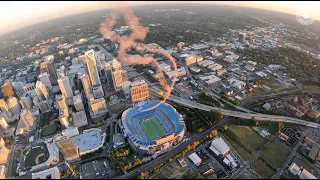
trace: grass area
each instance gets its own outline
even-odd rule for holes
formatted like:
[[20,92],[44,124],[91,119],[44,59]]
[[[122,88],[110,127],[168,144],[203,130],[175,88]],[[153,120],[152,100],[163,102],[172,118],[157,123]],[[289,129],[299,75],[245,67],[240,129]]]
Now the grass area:
[[290,153],[288,149],[286,148],[281,144],[277,141],[274,140],[272,143],[270,143],[268,147],[263,151],[262,155],[264,156],[268,159],[278,167],[280,167],[281,166],[283,162],[285,162]]
[[244,161],[248,160],[251,156],[251,154],[245,149],[235,142],[230,138],[227,136],[225,136],[225,137],[229,143],[230,145],[231,143],[231,145],[241,157]]
[[266,140],[266,139],[259,135],[259,134],[249,127],[245,126],[230,125],[228,129],[228,131],[238,138],[238,140],[242,143],[247,147],[256,151],[263,145]]
[[[37,165],[35,161],[37,156],[42,153],[45,153],[45,149],[42,148],[44,147],[37,147],[32,149],[31,149],[26,156],[25,163],[25,167],[29,168],[30,167]],[[39,164],[43,163],[43,161],[44,163],[46,158],[39,158]]]
[[19,158],[21,154],[21,151],[22,150],[18,149],[14,151],[14,156],[13,160],[12,164],[13,163],[10,174],[10,177],[14,177],[17,176],[16,170],[18,165],[17,157],[18,158]]
[[306,91],[307,91],[314,94],[320,94],[320,86],[308,85],[306,86],[304,87],[306,87]]
[[44,137],[55,134],[57,131],[58,133],[59,128],[60,128],[58,124],[54,123],[55,124],[51,124],[44,127],[41,132],[41,137]]
[[145,133],[148,139],[151,140],[156,139],[156,138],[164,136],[166,133],[165,129],[162,127],[158,119],[154,118],[150,118],[152,119],[145,120],[140,122],[140,125]]
[[266,164],[267,163],[262,160],[263,159],[257,158],[259,159],[256,159],[252,165],[254,169],[262,178],[266,179],[270,179],[273,175],[276,172]]

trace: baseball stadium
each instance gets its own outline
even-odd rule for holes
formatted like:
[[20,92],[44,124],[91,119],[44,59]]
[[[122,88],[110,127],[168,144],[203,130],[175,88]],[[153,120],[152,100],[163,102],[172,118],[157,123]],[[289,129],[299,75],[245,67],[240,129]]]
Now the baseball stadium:
[[133,148],[133,149],[142,153],[152,154],[164,151],[176,145],[183,139],[185,131],[185,124],[181,115],[170,105],[164,102],[154,109],[147,111],[142,111],[153,107],[159,103],[159,101],[155,101],[150,103],[143,105],[139,107],[130,108],[123,112],[121,121],[124,137],[128,138],[128,142]]

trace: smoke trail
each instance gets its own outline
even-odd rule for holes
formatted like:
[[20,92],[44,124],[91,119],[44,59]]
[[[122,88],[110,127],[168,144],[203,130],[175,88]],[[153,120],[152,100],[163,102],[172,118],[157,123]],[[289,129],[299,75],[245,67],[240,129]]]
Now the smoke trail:
[[[156,73],[158,76],[156,77],[162,87],[166,92],[163,97],[163,98],[158,104],[152,107],[141,111],[147,111],[155,108],[159,106],[160,104],[165,102],[171,93],[171,91],[175,83],[177,75],[177,67],[174,58],[168,53],[164,50],[148,46],[142,43],[137,43],[136,40],[145,40],[146,36],[149,31],[148,27],[144,27],[140,25],[139,19],[134,15],[130,8],[126,7],[121,7],[116,10],[118,11],[113,11],[104,21],[100,23],[99,31],[104,37],[108,38],[113,41],[116,41],[120,43],[118,54],[119,59],[122,64],[127,65],[140,65],[153,64],[157,67]],[[162,55],[169,59],[173,65],[174,69],[174,74],[172,82],[170,87],[166,81],[159,63],[152,57],[150,56],[143,57],[139,55],[130,55],[125,52],[130,48],[134,48],[138,50],[145,50],[153,53],[157,53]],[[119,13],[121,13],[127,25],[129,25],[132,29],[132,33],[128,36],[120,36],[112,31],[113,26],[115,26],[119,17]]]

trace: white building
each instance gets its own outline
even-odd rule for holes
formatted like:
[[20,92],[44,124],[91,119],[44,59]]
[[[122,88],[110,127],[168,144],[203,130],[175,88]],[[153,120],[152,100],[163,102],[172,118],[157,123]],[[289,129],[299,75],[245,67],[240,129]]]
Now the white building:
[[[186,71],[184,67],[180,67],[182,68],[177,69],[177,77],[184,76],[186,75]],[[174,70],[166,73],[170,79],[174,79],[173,78],[175,74]]]
[[200,166],[202,163],[202,161],[200,157],[199,157],[195,152],[193,153],[188,156],[191,161],[197,166]]
[[214,75],[210,75],[208,76],[203,76],[199,77],[200,79],[201,80],[207,84],[207,85],[212,86],[217,86],[221,83],[221,79],[218,77]]
[[161,69],[165,72],[167,72],[171,71],[171,66],[163,62],[160,64]]
[[221,137],[218,137],[216,138],[212,141],[211,146],[217,150],[220,154],[225,155],[230,151],[230,148]]
[[223,60],[227,62],[232,63],[238,59],[240,57],[238,55],[232,54],[234,55],[229,55],[224,58]]
[[59,167],[52,167],[54,168],[50,168],[39,172],[32,173],[32,179],[60,179],[60,172],[58,168]]
[[246,86],[246,83],[242,81],[238,80],[234,78],[230,78],[228,81],[228,82],[231,86],[240,90]]

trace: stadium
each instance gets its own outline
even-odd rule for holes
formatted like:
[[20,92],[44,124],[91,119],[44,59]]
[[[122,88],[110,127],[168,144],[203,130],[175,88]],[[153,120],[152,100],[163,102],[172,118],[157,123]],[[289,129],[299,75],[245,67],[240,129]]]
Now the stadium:
[[183,139],[185,131],[185,124],[180,114],[170,105],[166,103],[160,104],[157,108],[147,111],[141,111],[149,108],[154,106],[159,103],[159,101],[155,101],[148,104],[143,105],[139,107],[131,108],[124,111],[122,115],[122,120],[121,122],[124,135],[128,140],[129,144],[133,147],[134,150],[143,153],[150,154],[159,153],[172,147],[176,145]]

